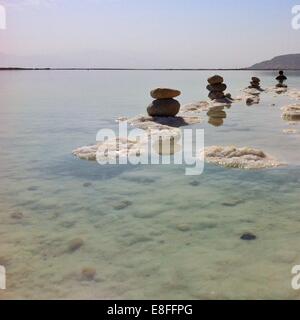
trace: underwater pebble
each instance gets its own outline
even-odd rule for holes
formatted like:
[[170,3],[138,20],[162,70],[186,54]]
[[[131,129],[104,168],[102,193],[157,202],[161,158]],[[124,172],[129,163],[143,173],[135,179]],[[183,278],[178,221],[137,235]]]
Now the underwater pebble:
[[126,208],[131,205],[132,205],[132,202],[130,201],[124,200],[126,201],[120,201],[122,202],[113,205],[113,208],[116,210],[121,210]]
[[81,279],[83,280],[90,281],[94,280],[94,279],[96,275],[96,270],[95,268],[87,267],[85,268],[83,268],[81,272]]
[[88,182],[87,182],[83,184],[83,187],[88,187],[92,186],[92,183]]
[[69,252],[73,252],[77,250],[82,246],[83,246],[84,242],[83,239],[79,238],[76,238],[72,240],[69,243],[68,250]]
[[29,186],[27,190],[30,191],[37,191],[38,189],[38,187],[36,186],[30,186],[30,188]]
[[189,225],[185,224],[177,224],[176,227],[177,230],[184,232],[190,231],[191,229]]
[[24,218],[24,216],[22,212],[14,212],[11,214],[11,218],[14,219],[19,220]]
[[241,240],[252,241],[250,240],[255,240],[257,238],[254,234],[250,233],[244,233],[240,238]]
[[189,185],[194,186],[199,186],[200,184],[200,182],[198,181],[191,181],[189,184]]

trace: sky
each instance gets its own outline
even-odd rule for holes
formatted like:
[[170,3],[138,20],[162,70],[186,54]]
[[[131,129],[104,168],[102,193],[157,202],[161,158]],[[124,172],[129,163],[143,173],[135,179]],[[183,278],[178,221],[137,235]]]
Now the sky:
[[281,54],[300,53],[300,30],[294,30],[291,25],[293,6],[300,4],[300,0],[255,0],[247,1],[225,0],[60,0],[0,0],[0,4],[6,9],[7,30],[0,30],[0,65],[17,64],[29,66],[70,67],[125,67],[150,68],[154,67],[203,68],[232,68],[245,67]]

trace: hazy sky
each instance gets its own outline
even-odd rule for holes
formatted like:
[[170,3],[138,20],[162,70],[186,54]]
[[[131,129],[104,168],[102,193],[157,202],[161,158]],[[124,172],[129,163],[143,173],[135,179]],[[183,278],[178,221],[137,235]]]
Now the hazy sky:
[[291,10],[294,5],[300,4],[300,0],[254,0],[248,1],[226,0],[71,0],[0,0],[0,4],[6,8],[7,16],[7,30],[0,30],[0,53],[21,56],[31,56],[26,60],[33,64],[47,63],[49,66],[66,64],[75,66],[138,67],[242,67],[285,53],[300,53],[300,31],[293,30],[291,26],[292,15]]

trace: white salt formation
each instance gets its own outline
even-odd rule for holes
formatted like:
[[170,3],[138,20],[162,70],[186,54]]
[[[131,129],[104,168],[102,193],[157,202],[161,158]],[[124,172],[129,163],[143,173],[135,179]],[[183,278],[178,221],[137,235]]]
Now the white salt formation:
[[294,105],[289,105],[282,108],[283,113],[282,116],[284,120],[289,121],[300,121],[300,104],[292,104]]
[[210,163],[230,168],[251,169],[258,169],[276,167],[283,165],[277,161],[277,160],[266,154],[260,150],[246,147],[240,148],[233,146],[213,146],[205,148],[204,153],[205,160]]
[[133,156],[137,156],[141,155],[144,151],[145,145],[144,147],[145,141],[144,139],[141,141],[137,139],[115,138],[117,139],[109,139],[104,142],[100,142],[94,145],[81,147],[74,150],[72,153],[80,159],[94,161],[98,160],[103,161],[107,161],[121,157]]

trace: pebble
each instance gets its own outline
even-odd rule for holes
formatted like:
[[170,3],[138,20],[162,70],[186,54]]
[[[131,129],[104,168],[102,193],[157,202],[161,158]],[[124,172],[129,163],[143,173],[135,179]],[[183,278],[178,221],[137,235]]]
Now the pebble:
[[87,281],[91,281],[95,279],[96,273],[96,269],[91,267],[86,267],[82,269],[81,274],[81,279]]
[[184,232],[190,231],[191,229],[189,225],[185,224],[177,224],[176,227],[177,230]]
[[87,182],[83,184],[83,187],[88,187],[92,186],[92,183],[88,182]]
[[11,214],[11,218],[13,219],[20,220],[24,218],[24,216],[22,212],[14,212]]
[[76,239],[72,239],[69,243],[68,250],[70,252],[74,252],[79,249],[79,248],[83,246],[84,242],[83,239],[79,238],[74,238]]
[[126,208],[132,205],[132,202],[127,200],[123,200],[125,201],[122,201],[119,203],[113,205],[113,208],[116,210],[121,210]]
[[27,190],[30,191],[37,191],[38,190],[38,186],[30,186],[30,188],[29,186]]
[[253,234],[251,233],[245,233],[239,238],[242,240],[248,241],[255,240],[256,240],[257,237]]

